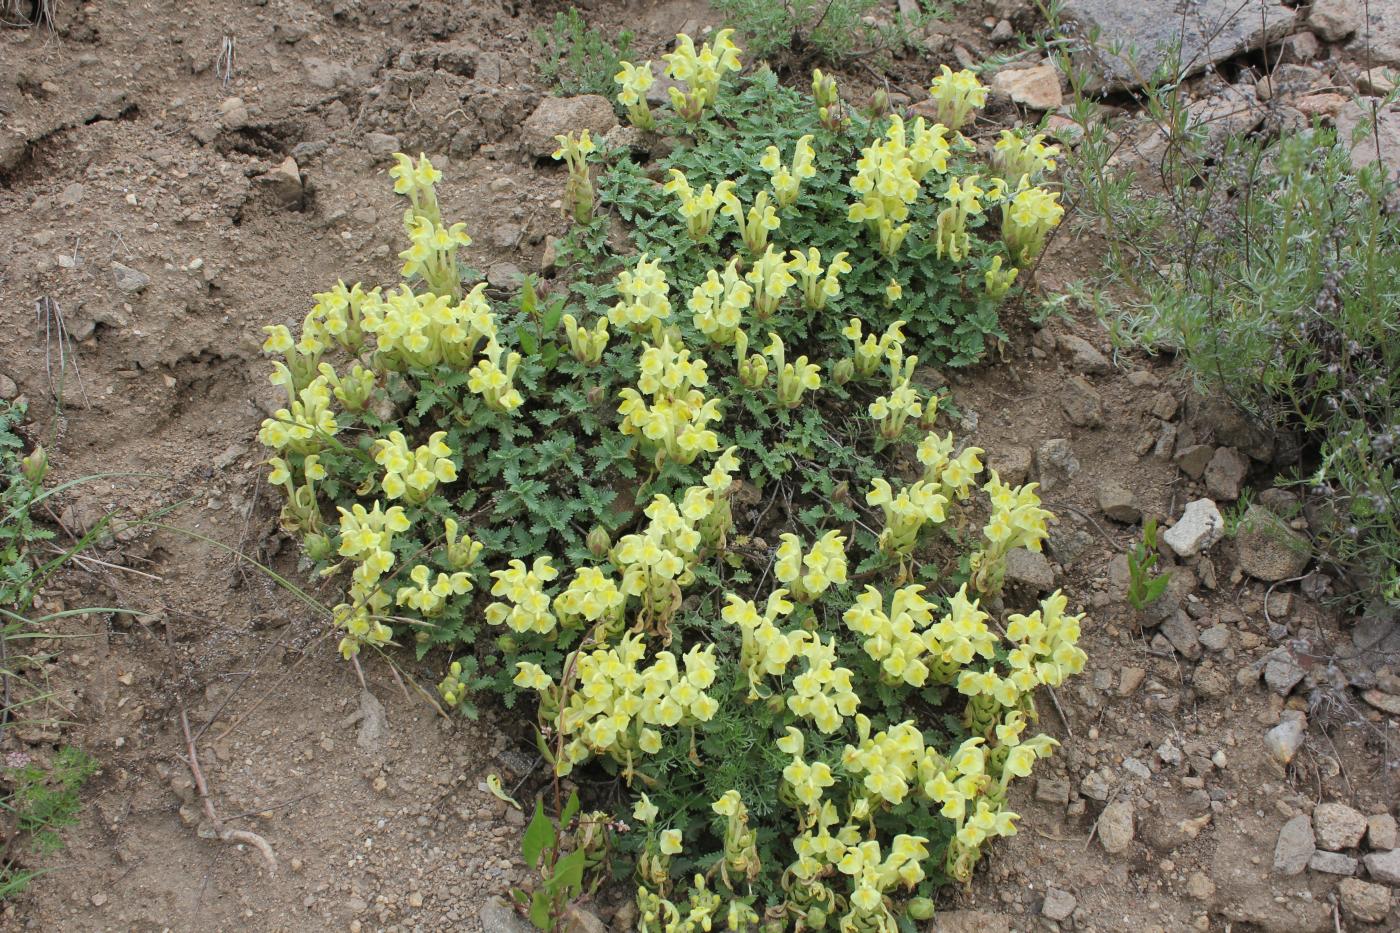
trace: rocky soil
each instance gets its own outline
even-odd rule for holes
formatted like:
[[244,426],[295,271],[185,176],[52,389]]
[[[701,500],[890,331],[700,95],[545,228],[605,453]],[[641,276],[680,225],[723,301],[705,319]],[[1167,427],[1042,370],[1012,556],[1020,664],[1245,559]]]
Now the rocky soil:
[[[75,537],[110,511],[119,530],[42,595],[42,610],[123,605],[138,616],[90,612],[56,628],[52,660],[28,672],[54,694],[3,735],[7,756],[49,756],[60,743],[79,744],[101,760],[81,822],[46,874],[0,912],[3,929],[501,930],[509,919],[481,907],[519,878],[519,814],[484,790],[488,772],[513,787],[536,767],[510,714],[488,712],[480,723],[445,723],[415,692],[439,678],[432,659],[356,670],[340,661],[322,615],[230,555],[244,551],[301,580],[280,541],[253,434],[275,396],[258,351],[265,323],[296,324],[316,292],[340,278],[382,282],[395,272],[399,215],[384,172],[394,150],[427,151],[444,171],[444,213],[465,220],[476,239],[470,258],[496,288],[541,265],[549,236],[562,232],[560,170],[539,158],[541,141],[583,113],[604,133],[612,119],[588,102],[556,103],[538,76],[530,30],[553,16],[555,5],[404,0],[325,4],[272,0],[252,5],[115,1],[58,6],[57,30],[0,30],[0,275],[0,395],[24,394],[59,480],[109,473],[52,501],[54,526]],[[1036,328],[1017,318],[1004,359],[949,378],[967,439],[987,449],[1004,479],[1038,479],[1059,522],[1046,555],[1019,554],[1009,577],[1028,592],[1063,586],[1088,608],[1085,675],[1042,704],[1042,725],[1065,744],[1016,802],[1023,832],[997,848],[969,890],[949,893],[936,930],[1351,930],[1396,928],[1400,632],[1390,618],[1339,618],[1327,600],[1340,581],[1311,557],[1311,509],[1273,479],[1299,456],[1296,445],[1254,428],[1221,401],[1194,398],[1170,361],[1118,355],[1089,315]],[[1195,54],[1220,65],[1191,80],[1196,118],[1240,130],[1320,117],[1344,130],[1357,119],[1351,93],[1383,93],[1400,53],[1396,0],[1319,0],[1200,30]],[[1033,23],[1030,3],[968,3],[891,68],[900,86],[915,88],[937,64],[980,60]],[[1073,143],[1060,75],[1024,53],[995,75],[990,118],[1002,125],[1048,114],[1063,142]],[[638,30],[637,46],[650,56],[675,32],[719,23],[701,2],[596,3],[589,19]],[[1145,613],[1126,606],[1127,551],[1146,517],[1159,518],[1171,588]],[[1062,237],[1040,270],[1040,286],[1051,295],[1093,273],[1101,253],[1091,240]],[[216,811],[225,825],[261,834],[277,855],[274,873],[253,849],[217,840],[187,763],[186,716]],[[1067,0],[1067,11],[1114,34],[1133,36],[1148,5]],[[1149,167],[1162,150],[1157,129],[1143,122],[1122,155]],[[1400,114],[1383,112],[1381,156],[1400,173]],[[863,70],[842,83],[854,95],[874,88]],[[160,512],[161,528],[121,523]],[[614,902],[590,905],[609,921]]]

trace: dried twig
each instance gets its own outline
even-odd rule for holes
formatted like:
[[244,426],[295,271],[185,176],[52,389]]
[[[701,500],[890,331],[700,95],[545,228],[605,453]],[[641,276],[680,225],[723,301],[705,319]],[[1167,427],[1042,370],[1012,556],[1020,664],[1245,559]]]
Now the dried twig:
[[277,869],[277,859],[269,843],[261,836],[250,831],[227,828],[219,818],[209,795],[208,786],[199,764],[195,743],[189,724],[187,713],[182,702],[180,716],[188,752],[186,763],[189,767],[211,827],[212,838],[231,843],[251,845],[259,851],[268,865],[270,873],[275,874]]

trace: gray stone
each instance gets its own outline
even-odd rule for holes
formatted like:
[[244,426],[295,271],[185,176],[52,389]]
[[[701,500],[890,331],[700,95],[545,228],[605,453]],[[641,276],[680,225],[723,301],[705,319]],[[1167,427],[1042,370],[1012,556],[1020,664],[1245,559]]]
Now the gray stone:
[[1310,89],[1323,78],[1322,73],[1315,68],[1299,64],[1281,64],[1269,74],[1259,78],[1255,83],[1256,96],[1262,101],[1267,101],[1279,96],[1295,96]]
[[289,210],[301,210],[304,205],[304,186],[299,167],[294,158],[289,155],[283,162],[270,171],[256,177],[255,181],[261,190],[265,190],[278,207]]
[[1098,838],[1104,850],[1110,854],[1119,854],[1125,851],[1132,842],[1134,835],[1134,810],[1131,802],[1126,800],[1117,800],[1105,808],[1098,820],[1097,828]]
[[1317,805],[1312,812],[1316,841],[1319,848],[1334,852],[1356,847],[1367,830],[1367,821],[1364,815],[1351,807],[1337,802],[1325,802]]
[[547,158],[558,148],[555,136],[587,130],[597,139],[601,139],[618,123],[612,104],[607,98],[597,95],[581,95],[567,98],[544,97],[522,126],[522,143],[527,153],[537,158]]
[[512,905],[498,894],[484,902],[479,910],[479,920],[483,933],[533,933],[534,927],[516,913]]
[[1207,628],[1200,633],[1199,639],[1203,647],[1210,651],[1217,652],[1225,650],[1229,646],[1230,634],[1230,628],[1223,624],[1217,624]]
[[1271,487],[1260,491],[1257,501],[1263,506],[1282,518],[1290,519],[1296,516],[1300,510],[1300,503],[1297,494],[1287,490],[1275,487]]
[[1365,923],[1378,924],[1385,920],[1389,912],[1391,904],[1391,892],[1386,886],[1371,883],[1348,877],[1339,886],[1340,903],[1344,914],[1348,917]]
[[135,294],[144,290],[150,284],[150,277],[146,274],[116,261],[112,261],[111,266],[114,281],[118,289],[127,294]]
[[1202,651],[1195,624],[1185,612],[1177,611],[1163,623],[1160,630],[1176,651],[1189,660],[1196,660],[1200,658]]
[[1378,689],[1370,689],[1362,692],[1362,697],[1368,704],[1384,713],[1400,717],[1400,696],[1395,695]]
[[223,125],[231,129],[236,129],[247,124],[250,118],[249,111],[243,99],[236,97],[230,97],[223,100],[220,104],[220,114]]
[[1198,499],[1187,504],[1180,519],[1162,535],[1162,539],[1179,557],[1186,558],[1194,557],[1213,546],[1224,535],[1224,522],[1215,503],[1209,499]]
[[1392,885],[1400,885],[1400,848],[1384,852],[1371,853],[1365,856],[1364,860],[1369,876],[1376,880]]
[[1104,410],[1102,398],[1096,389],[1084,377],[1076,375],[1065,381],[1059,400],[1061,408],[1072,425],[1079,427],[1095,428],[1103,424]]
[[1281,764],[1286,765],[1290,763],[1305,740],[1307,727],[1307,718],[1301,711],[1287,710],[1281,722],[1272,728],[1265,734],[1264,745],[1272,757]]
[[79,182],[73,182],[65,187],[58,197],[58,203],[63,207],[71,209],[77,207],[83,199],[85,194],[85,188],[83,184]]
[[1098,492],[1098,503],[1100,508],[1107,517],[1115,521],[1127,524],[1137,523],[1142,514],[1133,492],[1114,480],[1107,480],[1100,484]]
[[1357,859],[1338,852],[1324,851],[1319,850],[1312,855],[1308,866],[1311,870],[1322,873],[1349,877],[1355,874],[1358,864]]
[[1300,875],[1306,868],[1316,850],[1310,818],[1305,814],[1300,814],[1287,821],[1281,830],[1277,840],[1274,856],[1274,872],[1288,876]]
[[1102,769],[1089,772],[1080,783],[1080,792],[1082,796],[1088,799],[1102,802],[1108,799],[1112,791],[1113,782]]
[[1278,62],[1286,64],[1304,64],[1318,58],[1321,52],[1321,46],[1315,34],[1305,30],[1285,37],[1279,45],[1278,56]]
[[392,158],[397,152],[401,151],[400,141],[397,136],[384,133],[372,132],[364,135],[363,140],[364,145],[369,154],[378,161],[386,161]]
[[1073,895],[1051,885],[1047,891],[1042,907],[1042,914],[1051,920],[1062,923],[1072,915],[1077,905],[1077,900]]
[[19,390],[15,381],[7,375],[0,373],[0,400],[10,401],[17,397]]
[[1162,421],[1170,421],[1174,419],[1181,405],[1175,395],[1170,392],[1162,391],[1153,395],[1147,408],[1148,413]]
[[1042,553],[1023,548],[1014,548],[1005,555],[1005,583],[1012,585],[1020,585],[1040,593],[1048,592],[1054,588],[1055,582],[1054,574],[1047,559]]
[[1102,83],[1115,91],[1140,85],[1165,61],[1172,47],[1180,45],[1180,61],[1186,64],[1187,74],[1195,74],[1244,51],[1259,48],[1290,32],[1297,14],[1278,0],[1242,4],[1235,0],[1200,0],[1191,4],[1188,15],[1168,15],[1159,6],[1111,0],[1066,0],[1062,7],[1064,15],[1087,29],[1097,27],[1100,31],[1100,49],[1120,47],[1125,51],[1117,56],[1105,51],[1095,63],[1101,73]]
[[1368,819],[1368,826],[1366,838],[1367,846],[1372,850],[1389,850],[1397,847],[1397,823],[1395,818],[1388,813],[1372,814]]
[[487,280],[489,285],[495,288],[509,289],[518,287],[523,277],[521,270],[514,263],[506,262],[499,262],[492,265],[487,272]]
[[1028,479],[1032,466],[1032,453],[1029,448],[1018,446],[1010,446],[993,453],[988,459],[989,468],[996,470],[1002,482],[1015,486],[1022,485]]
[[307,80],[313,87],[323,90],[334,90],[343,84],[347,84],[351,81],[352,73],[349,67],[341,63],[328,61],[315,57],[307,57],[302,60],[303,67],[307,74]]
[[1185,447],[1177,451],[1173,457],[1174,464],[1191,479],[1200,479],[1203,475],[1214,454],[1214,449],[1208,444],[1198,444]]
[[1373,67],[1379,65],[1400,67],[1400,0],[1365,0],[1363,8],[1368,17],[1367,28],[1357,31],[1347,47],[1357,60],[1366,62]]
[[1192,399],[1192,420],[1197,428],[1198,435],[1212,439],[1219,446],[1233,447],[1246,453],[1252,459],[1266,463],[1272,456],[1274,448],[1272,436],[1252,421],[1232,402],[1225,398],[1207,397]]
[[1107,374],[1111,368],[1109,361],[1099,350],[1086,340],[1073,334],[1061,334],[1056,341],[1060,351],[1070,357],[1073,367],[1080,372],[1090,374]]
[[1391,76],[1394,72],[1381,68],[1362,69],[1356,76],[1357,88],[1365,95],[1383,97],[1389,94],[1395,87],[1395,83]]
[[1307,19],[1309,27],[1325,41],[1334,42],[1343,40],[1354,34],[1361,27],[1363,18],[1360,5],[1352,0],[1313,0]]
[[1299,576],[1311,559],[1311,546],[1307,539],[1293,530],[1276,515],[1258,504],[1252,504],[1240,523],[1236,538],[1240,568],[1248,575],[1267,582],[1276,582]]
[[1233,448],[1221,447],[1215,451],[1204,471],[1204,479],[1208,493],[1214,500],[1233,501],[1239,498],[1241,487],[1249,468],[1249,460]]
[[939,910],[932,929],[936,929],[937,933],[1010,933],[1011,927],[1007,917],[982,910]]
[[1054,64],[1047,60],[1029,68],[1003,69],[992,78],[990,87],[993,91],[1007,95],[1014,102],[1030,109],[1045,111],[1058,109],[1063,102],[1059,73]]
[[1260,108],[1256,91],[1252,84],[1228,86],[1220,95],[1191,102],[1187,107],[1188,124],[1194,128],[1204,128],[1207,145],[1215,150],[1221,148],[1229,138],[1247,133],[1262,121],[1265,112]]
[[1048,492],[1065,484],[1080,471],[1080,463],[1074,455],[1069,439],[1057,438],[1044,442],[1037,450],[1035,457],[1039,480],[1042,491]]
[[1069,805],[1070,785],[1066,780],[1047,778],[1038,778],[1036,782],[1035,800],[1063,807]]
[[1270,654],[1263,667],[1263,675],[1267,685],[1279,696],[1286,697],[1303,678],[1305,673],[1286,648],[1281,648]]

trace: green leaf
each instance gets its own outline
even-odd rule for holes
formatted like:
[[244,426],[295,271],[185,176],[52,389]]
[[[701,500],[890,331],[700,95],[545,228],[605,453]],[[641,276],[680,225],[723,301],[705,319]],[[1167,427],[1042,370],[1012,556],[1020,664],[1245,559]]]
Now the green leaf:
[[585,849],[579,848],[574,850],[559,860],[555,867],[554,878],[563,890],[567,892],[569,897],[577,897],[581,892],[586,853]]
[[570,795],[560,815],[559,821],[559,825],[566,829],[570,824],[573,818],[578,813],[580,806],[580,802],[576,788]]
[[541,855],[545,848],[553,845],[557,837],[553,824],[545,815],[542,800],[537,799],[534,815],[523,836],[522,843],[522,856],[527,865],[538,868]]

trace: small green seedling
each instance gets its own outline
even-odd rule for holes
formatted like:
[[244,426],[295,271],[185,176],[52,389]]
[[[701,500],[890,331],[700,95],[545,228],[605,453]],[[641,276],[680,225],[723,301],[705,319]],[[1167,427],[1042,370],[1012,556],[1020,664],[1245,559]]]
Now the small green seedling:
[[571,794],[560,815],[558,828],[545,814],[542,801],[537,799],[534,815],[522,838],[522,855],[527,865],[539,871],[541,880],[531,893],[519,888],[512,889],[511,895],[527,912],[528,919],[537,929],[548,932],[557,928],[569,902],[581,895],[586,852],[582,847],[561,855],[560,840],[563,832],[580,809],[578,795],[576,791]]
[[1171,576],[1169,572],[1154,576],[1152,572],[1158,561],[1156,520],[1149,518],[1144,522],[1143,537],[1128,554],[1129,582],[1127,596],[1129,603],[1140,612],[1160,598],[1169,584]]

